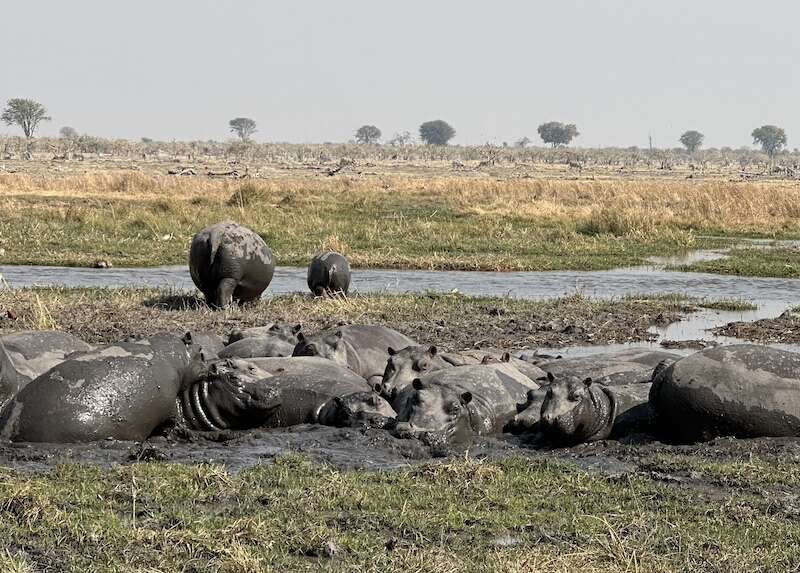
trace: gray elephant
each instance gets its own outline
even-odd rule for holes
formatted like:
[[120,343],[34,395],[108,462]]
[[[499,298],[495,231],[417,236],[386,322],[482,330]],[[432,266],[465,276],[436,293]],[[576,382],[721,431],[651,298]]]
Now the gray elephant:
[[320,297],[340,293],[347,295],[351,280],[351,273],[349,263],[346,257],[334,251],[328,251],[315,256],[309,265],[307,275],[307,283],[309,288],[314,295]]
[[216,308],[229,306],[235,301],[242,303],[258,299],[271,282],[275,267],[272,252],[261,237],[251,230],[230,220],[206,227],[193,237],[189,254],[189,267],[193,282],[204,295],[208,304]]

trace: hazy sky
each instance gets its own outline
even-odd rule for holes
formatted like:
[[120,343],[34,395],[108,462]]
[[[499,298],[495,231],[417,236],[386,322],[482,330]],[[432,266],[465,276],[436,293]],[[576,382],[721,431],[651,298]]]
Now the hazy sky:
[[[387,138],[399,131],[416,132],[421,121],[442,118],[458,131],[454,143],[469,144],[512,142],[524,135],[537,140],[536,127],[549,119],[578,124],[578,146],[646,145],[649,132],[659,147],[674,146],[681,132],[694,128],[706,133],[706,146],[749,146],[753,127],[772,122],[787,129],[790,147],[800,146],[800,4],[795,0],[481,0],[308,0],[304,1],[98,0],[0,0],[0,102],[18,96],[44,102],[53,118],[40,133],[53,136],[62,125],[103,137],[174,139],[227,139],[227,120],[237,116],[253,117],[260,125],[255,140],[303,142],[347,141],[360,124],[375,123]],[[0,125],[0,133],[18,133],[16,129]]]

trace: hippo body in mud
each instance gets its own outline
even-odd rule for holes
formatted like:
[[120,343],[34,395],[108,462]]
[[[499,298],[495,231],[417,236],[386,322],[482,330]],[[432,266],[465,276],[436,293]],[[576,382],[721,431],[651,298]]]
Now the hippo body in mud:
[[267,336],[265,337],[252,337],[244,338],[226,346],[219,354],[219,358],[248,358],[271,357],[286,357],[291,356],[295,346],[295,344],[274,336]]
[[0,409],[6,403],[23,387],[29,382],[63,361],[73,353],[90,351],[94,347],[67,333],[56,331],[24,331],[0,336]]
[[486,435],[501,432],[505,426],[517,413],[517,404],[524,401],[528,392],[540,387],[506,362],[467,366],[459,366],[435,371],[415,380],[411,385],[399,392],[393,404],[397,414],[396,432],[401,436],[418,436],[433,444],[443,444],[450,441],[459,441],[474,435]]
[[307,275],[307,283],[309,288],[314,295],[319,297],[339,293],[347,294],[351,279],[351,274],[348,260],[342,255],[334,251],[328,251],[314,257],[309,265]]
[[[548,373],[549,384],[540,405],[531,400],[526,420],[530,430],[541,431],[548,440],[559,445],[572,445],[601,440],[611,437],[619,437],[630,433],[652,430],[655,418],[649,402],[650,383],[636,383],[625,385],[606,386],[594,383],[588,378],[582,381],[572,378],[558,380]],[[539,408],[540,416],[538,423],[534,423],[536,416],[535,408]]]
[[275,338],[292,344],[293,348],[297,341],[296,335],[301,329],[301,324],[289,325],[277,323],[272,323],[263,326],[246,328],[245,329],[235,328],[228,336],[227,344],[229,345],[244,339],[251,338]]
[[545,371],[551,373],[558,379],[569,378],[579,380],[590,378],[597,384],[608,385],[622,385],[650,381],[654,368],[663,361],[674,361],[680,358],[680,355],[668,352],[639,349],[631,349],[618,352],[597,354],[573,358],[564,358],[537,364]]
[[656,374],[650,394],[650,402],[656,413],[659,431],[667,439],[688,443],[709,440],[719,436],[733,436],[741,438],[800,436],[800,354],[757,345],[743,344],[706,349],[681,359]]
[[272,280],[275,266],[271,251],[262,238],[251,230],[231,221],[227,221],[207,227],[196,234],[192,240],[189,256],[189,267],[193,282],[204,295],[209,305],[216,308],[229,306],[234,300],[243,303],[258,299]]
[[76,355],[57,365],[25,386],[0,414],[0,436],[16,441],[64,443],[97,441],[109,438],[123,440],[144,440],[157,428],[174,417],[176,412],[176,397],[182,386],[193,374],[192,349],[183,339],[169,335],[160,335],[134,343],[125,342]]
[[384,427],[395,415],[389,404],[371,389],[366,381],[351,370],[325,359],[311,357],[265,358],[249,360],[227,360],[213,368],[208,379],[195,383],[181,394],[182,415],[193,429],[212,431],[231,429],[243,430],[257,427],[276,428],[308,423],[338,426],[369,424],[376,427]]
[[400,333],[384,326],[364,325],[347,325],[323,332],[315,336],[305,337],[302,333],[298,333],[298,342],[293,351],[293,356],[317,356],[334,361],[341,365],[350,367],[353,371],[372,383],[380,383],[384,373],[389,355],[388,348],[403,348],[416,345],[415,341]]
[[381,384],[382,395],[391,401],[399,391],[408,386],[417,378],[434,371],[457,366],[477,365],[482,363],[497,362],[508,362],[523,374],[534,381],[545,376],[545,372],[536,366],[514,358],[506,353],[500,353],[476,350],[456,353],[452,352],[440,352],[436,346],[411,346],[398,350],[389,347],[389,358],[385,367]]

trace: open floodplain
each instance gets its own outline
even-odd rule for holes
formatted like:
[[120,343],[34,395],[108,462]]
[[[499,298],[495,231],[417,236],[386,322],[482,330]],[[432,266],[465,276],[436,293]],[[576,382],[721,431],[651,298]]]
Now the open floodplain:
[[[800,186],[793,178],[743,176],[738,167],[614,168],[481,160],[325,159],[227,163],[89,158],[84,161],[4,161],[0,167],[0,275],[0,335],[20,330],[63,330],[95,345],[163,332],[212,331],[224,336],[232,330],[274,322],[302,325],[308,333],[341,323],[384,325],[421,342],[454,351],[493,347],[516,351],[538,349],[570,356],[639,346],[688,353],[704,346],[749,341],[795,350],[800,343],[799,286]],[[719,439],[692,445],[671,445],[640,434],[571,447],[543,447],[521,436],[503,435],[446,447],[400,438],[382,429],[304,425],[272,430],[203,432],[181,429],[141,442],[107,441],[91,444],[0,443],[0,571],[266,571],[270,570],[435,571],[788,571],[800,564],[800,438]],[[204,225],[231,218],[257,231],[271,247],[279,267],[303,267],[323,247],[346,253],[354,269],[354,293],[349,298],[317,299],[287,287],[300,271],[280,268],[264,299],[240,308],[212,311],[174,276],[130,289],[119,282],[145,272],[127,268],[185,265],[189,240]],[[506,291],[502,276],[487,274],[459,285],[458,273],[393,276],[390,271],[512,271]],[[24,281],[25,270],[12,265],[84,267],[37,273],[38,280]],[[359,284],[360,268],[390,273]],[[547,283],[546,294],[525,284]],[[101,260],[113,269],[89,269]]]

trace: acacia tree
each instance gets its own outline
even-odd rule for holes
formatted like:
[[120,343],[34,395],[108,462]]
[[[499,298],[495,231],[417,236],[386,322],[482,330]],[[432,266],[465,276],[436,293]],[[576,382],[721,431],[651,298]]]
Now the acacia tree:
[[537,130],[544,143],[551,144],[553,148],[563,145],[567,145],[580,134],[574,124],[564,124],[560,122],[547,122],[539,126]]
[[64,126],[59,131],[60,135],[63,139],[76,140],[79,136],[78,132],[73,128],[68,126]]
[[763,151],[768,154],[770,159],[786,145],[787,141],[786,133],[783,129],[773,125],[765,125],[753,130],[751,134],[755,143],[761,145]]
[[526,136],[525,136],[515,142],[513,146],[520,148],[524,148],[531,143],[531,139]]
[[382,133],[380,129],[373,125],[363,125],[355,132],[355,139],[358,144],[376,144],[382,135]]
[[46,108],[36,101],[27,99],[15,98],[8,101],[5,109],[0,117],[7,125],[19,125],[22,129],[26,138],[32,138],[38,126],[41,121],[50,121],[51,119],[47,114]]
[[450,140],[455,136],[456,132],[448,123],[442,120],[433,120],[421,124],[419,131],[421,139],[426,143],[430,145],[447,145]]
[[229,125],[230,131],[235,133],[243,142],[249,140],[250,136],[257,131],[257,125],[255,121],[249,118],[239,117],[240,118],[235,118],[229,121]]
[[704,134],[694,130],[689,130],[682,134],[679,140],[689,153],[693,153],[701,147],[704,139]]

